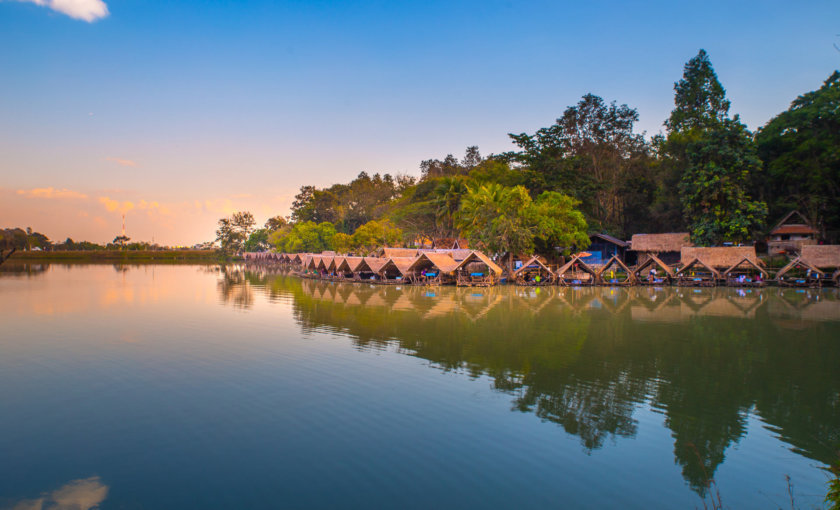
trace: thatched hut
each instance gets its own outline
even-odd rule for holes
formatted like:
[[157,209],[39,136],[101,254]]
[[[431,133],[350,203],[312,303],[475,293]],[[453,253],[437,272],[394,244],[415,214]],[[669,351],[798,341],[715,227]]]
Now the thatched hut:
[[824,271],[840,269],[840,245],[806,245],[802,247],[801,257],[812,265]]
[[657,256],[653,253],[649,253],[646,261],[636,267],[634,273],[635,282],[642,285],[669,285],[674,278],[674,270]]
[[596,279],[599,284],[610,286],[628,286],[635,284],[635,276],[632,272],[617,255],[613,255],[597,272]]
[[388,284],[408,283],[409,269],[417,257],[390,257],[385,260],[378,272],[380,277],[377,283]]
[[354,279],[358,281],[377,281],[379,278],[379,271],[387,260],[379,257],[363,257],[356,265],[353,269]]
[[457,265],[454,271],[456,278],[456,284],[459,286],[487,286],[496,285],[499,281],[503,273],[502,269],[483,253],[478,251],[472,251],[468,256]]
[[694,258],[682,267],[675,273],[676,283],[678,286],[699,287],[713,287],[717,285],[717,282],[720,278],[720,274],[715,268],[698,258]]
[[776,273],[775,279],[777,284],[784,287],[819,287],[825,278],[825,273],[800,256],[794,259]]
[[727,286],[740,287],[764,287],[769,276],[766,270],[748,257],[744,257],[743,259],[726,270],[722,275],[725,280]]
[[755,265],[763,266],[763,262],[757,257],[754,246],[733,246],[731,247],[683,247],[681,251],[681,264],[684,266],[695,259],[699,259],[707,265],[715,269],[720,273],[741,262],[746,258]]
[[362,257],[348,257],[341,257],[341,261],[336,268],[336,275],[339,279],[346,280],[354,280],[354,270],[363,259]]
[[459,262],[467,258],[472,252],[472,250],[466,249],[428,249],[424,248],[418,250],[418,254],[425,253],[434,253],[450,255],[455,261]]
[[625,258],[626,250],[629,248],[630,244],[607,234],[599,233],[589,235],[590,244],[586,251],[591,255],[582,258],[582,261],[591,266],[601,266],[607,263],[612,258],[617,256],[621,262],[625,262]]
[[521,286],[539,286],[552,285],[555,279],[555,275],[542,261],[539,257],[533,256],[520,267],[513,274],[515,284]]
[[637,264],[645,263],[650,254],[654,254],[663,262],[670,265],[674,265],[680,262],[681,250],[684,246],[694,246],[691,242],[689,233],[685,232],[681,233],[643,234],[634,234],[631,239],[630,246],[630,250],[637,253]]
[[458,265],[458,262],[448,254],[444,253],[426,252],[422,252],[414,261],[408,270],[411,277],[412,283],[420,285],[437,285],[450,283],[454,283],[454,272]]
[[567,263],[562,266],[555,272],[558,284],[566,286],[591,286],[595,284],[597,280],[597,271],[581,260],[580,255],[574,255]]

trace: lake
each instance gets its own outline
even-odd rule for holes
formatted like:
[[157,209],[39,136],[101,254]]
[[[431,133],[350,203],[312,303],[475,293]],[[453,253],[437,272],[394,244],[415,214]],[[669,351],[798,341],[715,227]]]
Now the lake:
[[280,271],[238,266],[6,264],[0,273],[0,508],[460,508],[701,508],[718,494],[726,508],[790,508],[791,491],[797,508],[821,507],[828,477],[821,468],[836,459],[840,437],[840,296],[836,289],[521,288],[381,287],[300,279]]

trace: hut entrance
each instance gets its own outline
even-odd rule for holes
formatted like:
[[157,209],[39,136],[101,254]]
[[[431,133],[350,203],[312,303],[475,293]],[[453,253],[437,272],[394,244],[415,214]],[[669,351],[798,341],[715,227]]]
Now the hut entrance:
[[354,279],[354,268],[362,261],[362,257],[344,257],[336,269],[336,275],[339,280],[350,280]]
[[355,281],[364,281],[377,282],[380,278],[378,273],[386,261],[375,257],[364,257],[357,265],[353,272]]
[[534,256],[523,264],[522,266],[513,273],[515,284],[521,286],[545,286],[554,284],[555,276],[552,272],[538,257]]
[[597,277],[597,272],[581,260],[579,255],[575,255],[564,265],[556,272],[557,277],[557,281],[560,285],[573,286],[591,286],[595,284]]
[[783,268],[776,274],[776,280],[779,285],[785,287],[819,287],[824,276],[824,273],[806,261],[802,260],[801,257],[797,257]]
[[472,252],[462,261],[458,265],[455,270],[456,278],[456,284],[459,286],[477,286],[482,287],[496,285],[502,273],[502,269],[481,252]]
[[634,275],[636,283],[643,285],[668,285],[674,277],[673,269],[662,261],[659,257],[654,254],[649,254],[648,258],[640,265],[635,270]]
[[713,287],[717,285],[717,281],[720,276],[716,270],[699,259],[695,258],[675,273],[678,286],[695,287]]
[[746,257],[738,263],[727,269],[723,274],[727,286],[740,287],[765,287],[768,276],[767,272],[749,258]]
[[628,286],[634,284],[635,278],[632,272],[618,257],[614,255],[607,262],[598,272],[598,280],[602,285],[615,286]]
[[452,273],[459,264],[450,255],[439,253],[422,253],[411,265],[407,271],[412,283],[416,285],[437,285],[453,283]]
[[385,284],[394,284],[407,283],[406,278],[408,271],[408,269],[414,261],[414,257],[393,257],[388,259],[387,259],[379,271],[380,278],[378,283]]

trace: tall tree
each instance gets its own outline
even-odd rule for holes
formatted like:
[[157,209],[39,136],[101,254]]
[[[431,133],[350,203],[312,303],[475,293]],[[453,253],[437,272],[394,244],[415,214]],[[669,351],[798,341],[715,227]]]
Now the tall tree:
[[818,90],[804,94],[793,101],[789,109],[773,118],[757,133],[756,138],[760,157],[764,161],[766,179],[763,186],[772,218],[779,218],[792,209],[799,209],[821,230],[823,237],[830,237],[836,240],[840,235],[840,72],[835,71]]
[[[752,199],[750,189],[753,180],[761,168],[752,136],[736,115],[730,120],[728,113],[730,104],[705,51],[701,51],[685,65],[683,78],[675,84],[675,107],[666,123],[667,137],[663,146],[666,167],[679,176],[679,196],[684,219],[690,230],[694,242],[703,245],[748,241],[754,233],[763,226],[766,215],[766,204]],[[675,190],[662,189],[660,193],[673,193]]]
[[238,253],[242,250],[243,245],[248,238],[256,222],[253,216],[250,212],[237,212],[229,217],[220,219],[218,223],[219,227],[216,232],[216,241],[219,242],[221,251],[226,255],[232,255]]

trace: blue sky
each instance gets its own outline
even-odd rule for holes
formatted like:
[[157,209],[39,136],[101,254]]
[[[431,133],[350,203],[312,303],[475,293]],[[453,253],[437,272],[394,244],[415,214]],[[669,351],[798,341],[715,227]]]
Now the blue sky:
[[680,78],[684,63],[705,47],[732,102],[732,108],[753,130],[787,107],[797,95],[815,89],[840,65],[840,2],[539,2],[168,2],[101,0],[0,1],[0,168],[1,226],[28,225],[51,236],[109,240],[118,233],[120,212],[126,212],[130,234],[136,239],[191,243],[211,239],[217,218],[235,209],[251,209],[259,219],[286,213],[296,190],[303,184],[325,185],[350,179],[361,171],[417,174],[419,161],[478,145],[484,154],[512,149],[506,133],[535,130],[548,125],[587,92],[639,109],[638,130],[656,134],[673,106],[673,83]]

